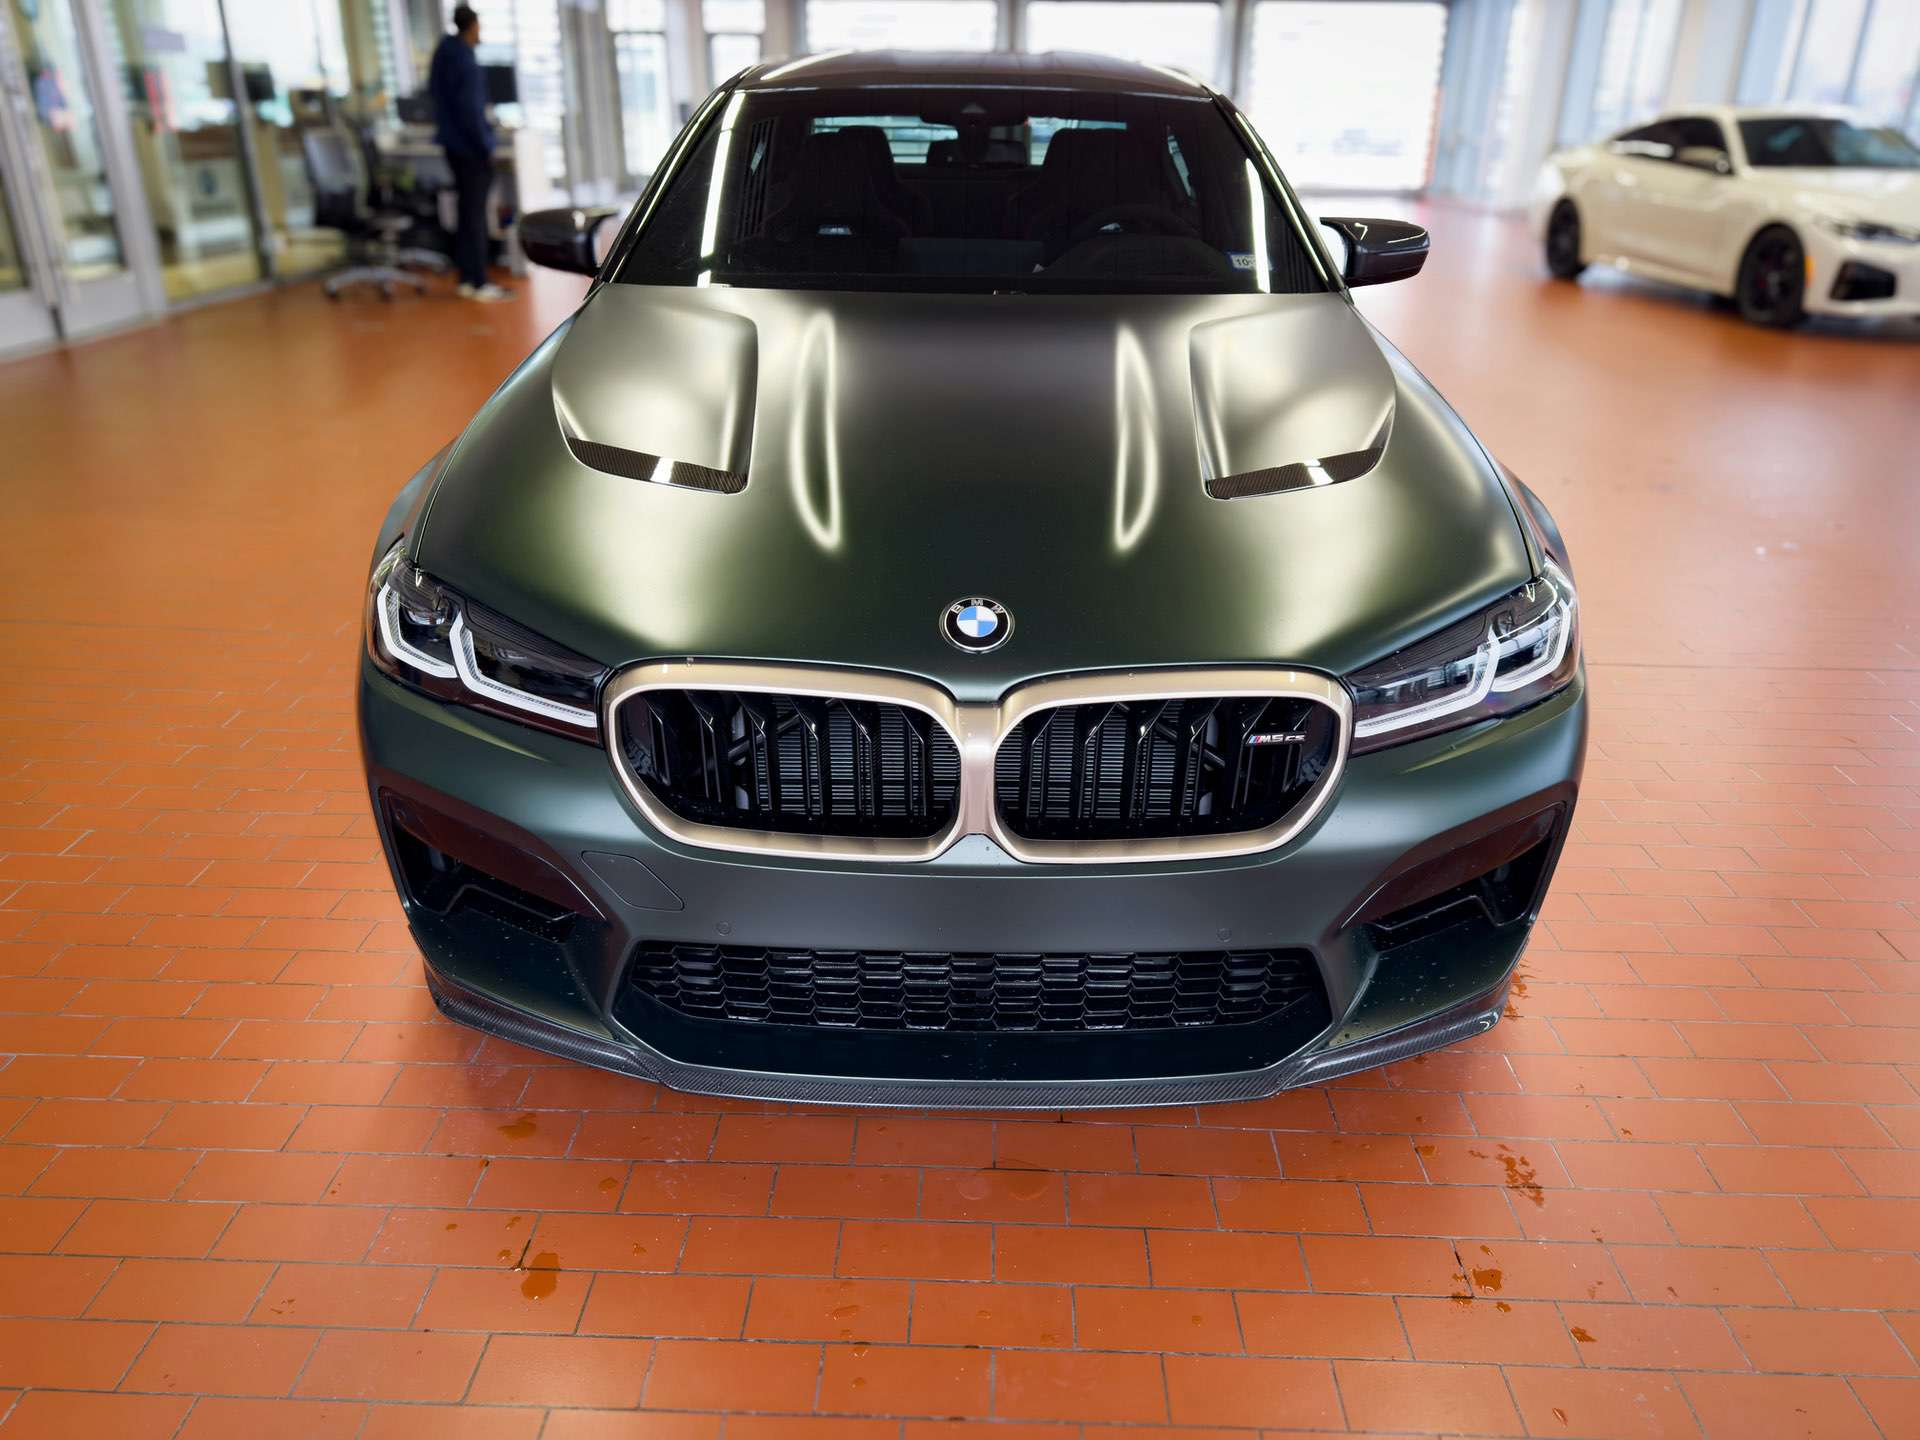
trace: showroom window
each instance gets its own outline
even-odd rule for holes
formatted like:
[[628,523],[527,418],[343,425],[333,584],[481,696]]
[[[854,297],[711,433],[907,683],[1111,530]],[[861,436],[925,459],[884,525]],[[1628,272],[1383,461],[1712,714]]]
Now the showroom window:
[[1614,0],[1607,22],[1592,103],[1588,138],[1614,133],[1624,127],[1650,119],[1665,107],[1680,16],[1680,0]]
[[540,137],[548,178],[564,184],[567,174],[563,132],[567,105],[557,0],[471,0],[481,20],[482,42],[477,57],[483,62],[514,65],[518,112],[505,112]]
[[1259,131],[1294,184],[1306,189],[1400,191],[1419,189],[1428,181],[1446,25],[1446,7],[1428,0],[1263,0],[1254,8],[1245,104]]
[[612,43],[619,98],[623,158],[630,185],[639,185],[651,174],[675,134],[667,55],[665,0],[608,0],[605,17]]
[[1882,2],[1874,6],[1860,49],[1858,68],[1853,81],[1850,100],[1875,121],[1899,125],[1904,122],[1911,133],[1919,117],[1915,106],[1920,103],[1920,4]]
[[1912,0],[1758,0],[1742,68],[1739,93],[1742,103],[1763,104],[1785,100],[1807,103],[1840,103],[1861,107],[1874,121],[1912,128],[1920,119],[1920,7]]
[[890,49],[986,51],[996,48],[998,8],[995,0],[806,0],[806,49],[813,53],[852,49]]
[[702,11],[703,25],[707,36],[708,58],[711,83],[717,86],[744,68],[759,61],[762,55],[765,24],[765,0],[704,0]]
[[1210,83],[1217,78],[1221,12],[1218,4],[1191,0],[1031,0],[1026,11],[1026,50],[1037,53],[1055,50],[1091,51],[1177,69]]

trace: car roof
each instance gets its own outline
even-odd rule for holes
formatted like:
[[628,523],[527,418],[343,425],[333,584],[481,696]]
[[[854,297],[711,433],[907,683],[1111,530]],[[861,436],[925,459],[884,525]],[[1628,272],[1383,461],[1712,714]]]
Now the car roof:
[[1841,105],[1812,103],[1801,104],[1775,103],[1764,105],[1700,104],[1677,107],[1662,114],[1659,119],[1706,117],[1735,122],[1762,119],[1822,118],[1846,119],[1861,122],[1860,111]]
[[1101,92],[1118,92],[1203,97],[1212,93],[1202,81],[1169,67],[1125,61],[1094,53],[1058,51],[1035,54],[995,52],[882,51],[834,51],[754,66],[740,77],[738,89],[778,88],[790,85],[821,86],[975,85],[985,87],[1014,85]]

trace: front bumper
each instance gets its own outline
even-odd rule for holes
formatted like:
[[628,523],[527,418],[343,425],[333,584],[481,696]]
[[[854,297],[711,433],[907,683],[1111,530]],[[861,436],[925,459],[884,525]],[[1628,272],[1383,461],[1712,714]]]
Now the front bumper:
[[1854,240],[1837,236],[1817,225],[1805,226],[1809,278],[1803,306],[1809,314],[1864,317],[1920,318],[1920,245]]
[[[1390,1062],[1491,1028],[1571,821],[1587,735],[1584,678],[1548,702],[1499,722],[1350,759],[1334,799],[1305,832],[1273,852],[1205,862],[1063,866],[1022,863],[976,835],[931,861],[905,863],[806,861],[697,850],[653,832],[621,792],[603,751],[431,700],[362,665],[358,718],[383,842],[437,1002],[450,1017],[535,1048],[698,1093],[825,1103],[1068,1109],[1249,1099]],[[1052,954],[1306,948],[1325,986],[1325,1022],[1308,1035],[1256,1025],[1114,1034],[915,1034],[696,1020],[635,1004],[624,986],[634,947],[643,942],[846,951]],[[580,921],[550,935],[449,908],[445,894],[422,896],[396,852],[396,814],[475,866],[570,904]],[[1529,846],[1529,896],[1514,915],[1401,923],[1474,879],[1476,864],[1510,862],[1517,835]]]

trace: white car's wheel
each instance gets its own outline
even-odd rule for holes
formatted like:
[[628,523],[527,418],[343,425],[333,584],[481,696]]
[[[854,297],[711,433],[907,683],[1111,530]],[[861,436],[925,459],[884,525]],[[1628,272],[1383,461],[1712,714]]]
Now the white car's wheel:
[[1783,225],[1773,225],[1763,230],[1751,241],[1741,263],[1735,297],[1742,316],[1751,323],[1780,328],[1795,326],[1805,318],[1806,259],[1804,250],[1794,231]]
[[1548,270],[1554,277],[1565,280],[1575,280],[1586,267],[1581,257],[1582,235],[1578,211],[1570,200],[1560,200],[1549,217],[1545,241],[1545,259]]

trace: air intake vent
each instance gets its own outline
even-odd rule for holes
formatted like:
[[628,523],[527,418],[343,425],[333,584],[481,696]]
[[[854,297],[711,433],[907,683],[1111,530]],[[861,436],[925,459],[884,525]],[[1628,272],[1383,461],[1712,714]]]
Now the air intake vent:
[[1324,1023],[1325,991],[1311,954],[1297,950],[1128,954],[970,954],[794,950],[648,943],[635,951],[627,982],[633,991],[687,1017],[776,1025],[895,1031],[1060,1032],[1163,1030],[1253,1024],[1296,1010],[1310,1012],[1313,1028]]
[[1024,718],[1003,740],[996,758],[995,787],[999,819],[1012,834],[1032,840],[1141,840],[1256,830],[1279,824],[1308,800],[1338,753],[1339,718],[1331,708],[1316,701],[1294,697],[1235,696],[1105,702],[1058,706]]
[[744,491],[747,479],[744,473],[720,470],[584,439],[568,432],[565,439],[574,458],[590,468],[624,478],[728,494]]
[[1312,488],[1357,479],[1372,471],[1384,455],[1390,430],[1390,420],[1383,424],[1371,443],[1364,449],[1324,457],[1316,461],[1296,463],[1207,479],[1205,483],[1206,494],[1215,499],[1230,500]]
[[934,837],[953,820],[961,759],[952,738],[931,716],[908,706],[877,701],[735,691],[662,689],[645,691],[617,709],[616,740],[631,775],[676,816],[695,823],[783,833],[906,839]]

